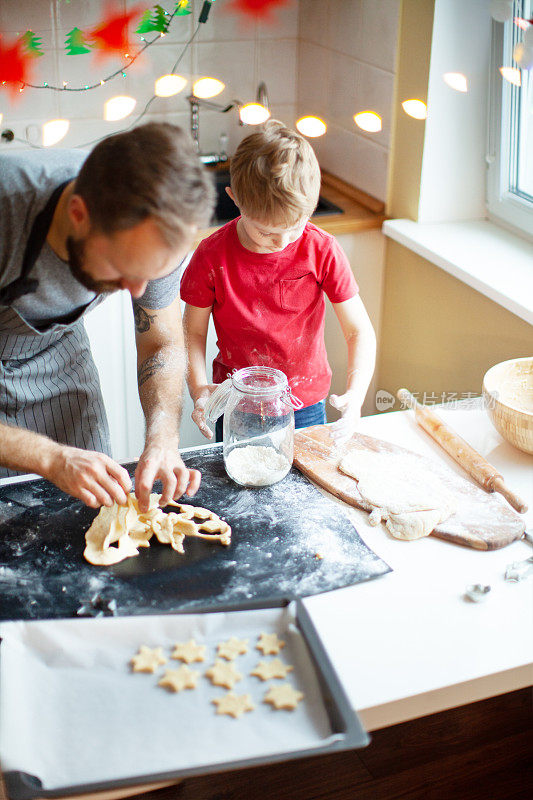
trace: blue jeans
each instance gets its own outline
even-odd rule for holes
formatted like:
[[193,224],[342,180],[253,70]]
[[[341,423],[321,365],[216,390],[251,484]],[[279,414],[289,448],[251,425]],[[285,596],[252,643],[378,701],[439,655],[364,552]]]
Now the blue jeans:
[[[305,407],[294,412],[295,420],[295,428],[301,428],[326,423],[325,399],[308,407]],[[217,419],[215,427],[215,439],[217,443],[223,441],[223,415]]]

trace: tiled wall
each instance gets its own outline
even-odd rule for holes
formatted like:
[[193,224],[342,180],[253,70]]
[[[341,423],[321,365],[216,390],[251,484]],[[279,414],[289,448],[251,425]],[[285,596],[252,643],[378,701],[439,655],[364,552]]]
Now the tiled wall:
[[[202,25],[194,43],[187,50],[177,71],[190,80],[207,74],[225,81],[226,89],[215,100],[227,105],[234,97],[244,102],[254,99],[258,83],[265,80],[274,116],[293,126],[299,115],[316,113],[329,123],[326,136],[312,140],[323,167],[380,199],[385,198],[399,0],[294,0],[272,10],[272,23],[250,21],[229,11],[228,0],[215,0],[207,24]],[[191,0],[192,15],[175,19],[166,37],[154,45],[125,73],[102,87],[82,93],[26,89],[13,104],[5,91],[0,91],[0,111],[4,116],[1,128],[10,127],[21,140],[29,133],[38,144],[42,122],[57,117],[67,117],[72,127],[60,147],[80,146],[125,127],[134,121],[152,95],[154,80],[173,66],[196,27],[203,0]],[[0,0],[0,30],[8,41],[29,28],[41,37],[45,55],[34,60],[35,83],[80,86],[97,81],[121,66],[115,58],[96,64],[94,54],[67,56],[64,49],[65,36],[75,25],[85,31],[101,20],[105,2],[97,0]],[[239,126],[236,110],[222,114],[202,109],[200,115],[200,142],[203,151],[218,150],[220,132],[228,134],[230,154],[249,128]],[[169,99],[156,98],[144,119],[164,119],[189,128],[188,86],[181,94]],[[115,124],[103,121],[103,103],[113,95],[125,93],[137,98],[136,111],[127,119]],[[353,113],[368,109],[377,111],[383,118],[383,131],[368,135],[355,126]],[[116,0],[117,7],[149,6],[152,0]],[[173,1],[162,5],[172,10]]]
[[[321,166],[379,199],[385,200],[389,148],[399,6],[399,0],[301,0],[299,6],[298,108],[301,113],[315,113],[328,122],[327,135],[313,141]],[[353,114],[366,110],[376,111],[382,117],[383,127],[380,133],[367,134],[354,124]]]
[[[293,125],[295,120],[297,68],[298,3],[294,1],[274,11],[272,24],[252,22],[228,10],[228,0],[218,0],[212,6],[207,24],[201,26],[195,41],[187,50],[176,72],[190,80],[187,88],[180,94],[169,99],[156,98],[145,118],[166,120],[189,128],[189,105],[185,97],[190,91],[191,79],[207,75],[218,78],[226,84],[226,89],[214,101],[227,105],[234,97],[244,102],[254,100],[259,80],[266,81],[274,115]],[[153,93],[154,80],[171,69],[197,25],[203,0],[191,0],[192,15],[174,19],[165,38],[150,47],[126,73],[101,87],[81,93],[25,89],[15,104],[10,101],[5,91],[0,91],[0,110],[4,115],[2,128],[10,127],[24,140],[28,126],[30,134],[38,136],[42,122],[57,117],[67,117],[71,122],[71,129],[59,147],[77,146],[126,127],[142,110]],[[61,85],[66,80],[70,86],[84,86],[108,75],[121,65],[115,58],[96,64],[94,54],[68,56],[64,49],[65,36],[75,26],[85,31],[101,20],[105,3],[99,0],[0,0],[0,30],[8,41],[30,28],[41,37],[45,55],[34,60],[35,82]],[[201,150],[218,149],[220,132],[229,134],[229,153],[250,129],[239,126],[237,111],[221,114],[203,109],[200,116]],[[129,119],[116,123],[103,121],[103,105],[106,100],[117,94],[127,94],[137,98],[137,107]],[[149,7],[153,0],[117,0],[114,5],[124,9],[137,6]],[[162,6],[171,11],[175,2],[168,0]]]

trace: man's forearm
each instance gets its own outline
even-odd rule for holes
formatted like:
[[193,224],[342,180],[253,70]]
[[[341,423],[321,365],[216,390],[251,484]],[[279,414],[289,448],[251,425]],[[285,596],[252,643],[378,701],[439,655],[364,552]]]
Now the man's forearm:
[[185,370],[186,359],[184,347],[175,345],[167,345],[160,348],[150,355],[139,361],[138,368],[138,385],[139,395],[146,422],[146,439],[157,436],[172,437],[178,437],[182,411],[183,377]]
[[46,477],[48,473],[53,459],[60,447],[57,443],[47,437],[22,428],[13,427],[0,423],[0,465],[7,468],[27,473],[35,473]]

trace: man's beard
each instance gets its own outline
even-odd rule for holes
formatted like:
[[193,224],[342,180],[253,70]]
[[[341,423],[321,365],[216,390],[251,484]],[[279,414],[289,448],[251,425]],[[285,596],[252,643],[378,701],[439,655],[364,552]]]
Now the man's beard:
[[118,282],[108,281],[99,281],[93,278],[83,267],[85,259],[86,239],[78,239],[68,236],[66,242],[66,246],[68,254],[68,263],[72,276],[87,289],[98,294],[111,293],[121,288]]

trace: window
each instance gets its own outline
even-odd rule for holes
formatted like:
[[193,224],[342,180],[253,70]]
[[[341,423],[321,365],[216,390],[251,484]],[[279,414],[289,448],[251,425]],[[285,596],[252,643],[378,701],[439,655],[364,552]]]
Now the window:
[[[533,18],[533,0],[514,0],[513,18],[504,24],[493,22],[488,150],[487,155],[488,166],[487,203],[489,216],[533,236],[533,70],[519,69],[513,59],[514,46],[523,40],[525,21]],[[500,67],[513,68],[515,83],[501,76]]]

